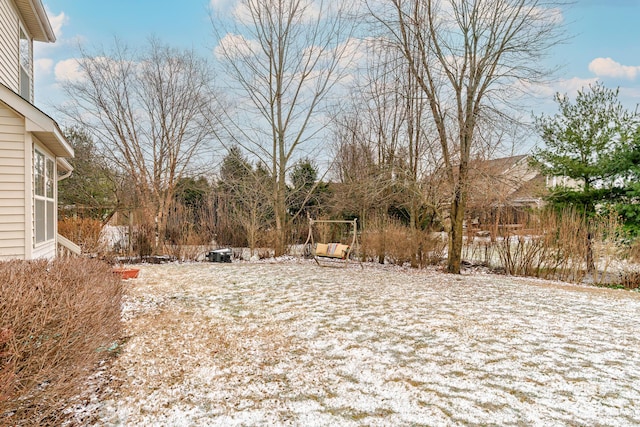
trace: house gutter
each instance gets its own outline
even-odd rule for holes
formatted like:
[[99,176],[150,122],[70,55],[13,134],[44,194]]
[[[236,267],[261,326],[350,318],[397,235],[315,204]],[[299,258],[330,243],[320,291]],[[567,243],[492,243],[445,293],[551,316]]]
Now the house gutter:
[[67,173],[58,176],[57,179],[58,182],[68,178],[72,175],[73,171],[68,171]]
[[73,172],[73,168],[69,162],[66,159],[62,158],[57,158],[57,165],[59,170],[64,170],[67,172],[65,173],[57,176],[57,180],[58,182],[63,180],[71,176]]

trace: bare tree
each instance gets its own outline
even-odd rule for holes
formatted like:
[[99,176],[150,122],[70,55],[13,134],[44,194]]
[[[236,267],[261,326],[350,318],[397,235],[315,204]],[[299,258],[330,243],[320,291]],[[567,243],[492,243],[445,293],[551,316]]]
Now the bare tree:
[[270,199],[273,206],[276,233],[275,252],[277,256],[285,252],[288,223],[286,194],[287,190],[286,179],[288,171],[296,160],[310,154],[310,144],[324,127],[322,120],[322,108],[331,91],[339,81],[350,52],[351,22],[343,8],[344,2],[301,0],[241,0],[235,11],[235,26],[223,35],[221,29],[225,28],[224,19],[212,23],[219,39],[215,51],[224,67],[226,76],[233,81],[230,89],[234,90],[235,108],[222,123],[226,131],[223,138],[241,146],[267,168],[272,181]]
[[441,148],[447,178],[452,188],[450,211],[451,228],[449,233],[448,272],[460,273],[465,206],[467,201],[469,177],[469,162],[473,153],[482,142],[479,131],[483,120],[506,118],[514,98],[527,83],[538,82],[547,77],[549,71],[543,67],[542,56],[559,41],[561,18],[561,1],[547,0],[394,0],[378,5],[375,0],[368,0],[369,7],[379,22],[403,52],[409,67],[428,103]]
[[333,196],[333,208],[336,213],[350,213],[358,216],[360,227],[366,227],[371,213],[375,214],[386,211],[391,191],[391,184],[379,160],[377,144],[369,137],[371,133],[371,127],[365,109],[358,112],[341,112],[334,122],[334,137],[335,141],[333,167],[334,179],[340,184]]
[[133,182],[129,190],[143,210],[147,226],[155,224],[155,250],[157,251],[165,233],[168,209],[174,194],[176,184],[186,171],[195,167],[194,163],[210,141],[210,127],[206,124],[214,110],[210,70],[205,61],[197,57],[193,51],[179,51],[152,39],[142,54],[136,54],[117,41],[111,53],[91,54],[83,50],[78,61],[81,78],[64,82],[63,87],[70,101],[60,109],[72,121],[88,129],[111,162]]
[[378,216],[386,216],[391,205],[407,221],[414,235],[426,215],[432,215],[438,209],[427,198],[429,187],[433,185],[434,177],[440,161],[439,150],[432,149],[434,142],[430,112],[425,98],[401,51],[396,45],[383,39],[371,39],[366,42],[368,63],[364,72],[358,78],[351,96],[351,105],[335,119],[336,137],[338,144],[335,163],[342,183],[342,190],[349,195],[343,199],[359,203],[361,223],[366,225],[365,214],[373,208]]
[[375,216],[386,215],[392,196],[395,178],[400,172],[401,159],[402,129],[406,120],[402,93],[398,89],[398,55],[371,39],[366,45],[367,57],[369,61],[360,75],[356,76],[353,87],[342,108],[333,118],[335,148],[334,157],[334,168],[341,185],[341,191],[336,196],[343,207],[358,215],[361,226],[365,227],[370,213]]

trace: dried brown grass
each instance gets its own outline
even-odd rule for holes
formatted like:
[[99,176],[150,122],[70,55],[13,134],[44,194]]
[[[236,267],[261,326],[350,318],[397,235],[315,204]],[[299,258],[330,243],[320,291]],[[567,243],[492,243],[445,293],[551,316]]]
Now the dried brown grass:
[[624,288],[629,290],[640,289],[640,271],[636,271],[630,270],[632,271],[625,271],[619,274],[619,283],[620,287]]
[[637,238],[630,242],[630,243],[626,249],[625,257],[631,262],[636,263],[640,263],[640,238]]
[[414,230],[396,223],[392,222],[367,229],[362,235],[362,255],[365,260],[376,259],[381,263],[386,262],[396,265],[409,264],[413,267],[423,267],[439,263],[444,258],[447,242],[439,236],[426,231]]
[[13,261],[0,263],[0,362],[0,425],[24,426],[60,425],[65,418],[64,410],[75,402],[88,378],[101,361],[109,357],[121,336],[120,316],[122,291],[121,281],[104,262],[79,258],[69,258],[52,261]]
[[210,246],[215,236],[214,229],[215,220],[207,209],[196,210],[178,203],[172,207],[171,214],[167,226],[164,243],[164,253],[171,255],[180,260],[196,260],[203,255],[203,247]]
[[82,248],[83,253],[100,253],[106,249],[100,240],[100,236],[103,224],[100,220],[88,218],[64,218],[58,221],[58,233],[77,244]]
[[471,251],[484,250],[484,259],[486,264],[503,270],[506,274],[539,277],[580,283],[589,273],[591,263],[593,268],[591,272],[593,282],[600,283],[607,277],[612,261],[619,257],[618,236],[619,224],[616,215],[597,216],[589,219],[575,210],[568,209],[559,213],[549,210],[530,216],[524,226],[527,231],[526,235],[516,230],[490,242],[485,242],[480,245],[470,242]]
[[[270,367],[276,365],[289,356],[292,349],[292,339],[279,323],[271,321],[258,322],[254,319],[238,319],[234,317],[203,315],[198,302],[188,297],[182,299],[172,299],[170,304],[163,305],[160,309],[144,313],[136,317],[132,324],[135,331],[129,351],[136,351],[136,357],[129,357],[116,361],[113,369],[116,379],[111,384],[111,393],[121,399],[136,403],[159,390],[171,390],[200,382],[196,377],[200,369],[219,368],[216,383],[217,391],[224,390],[225,384],[232,383],[236,387],[249,382],[252,375],[258,377]],[[216,404],[229,409],[238,404],[237,400],[226,400]],[[170,401],[198,398],[181,393]],[[140,381],[126,381],[133,370]],[[242,372],[242,379],[238,379],[238,372]]]

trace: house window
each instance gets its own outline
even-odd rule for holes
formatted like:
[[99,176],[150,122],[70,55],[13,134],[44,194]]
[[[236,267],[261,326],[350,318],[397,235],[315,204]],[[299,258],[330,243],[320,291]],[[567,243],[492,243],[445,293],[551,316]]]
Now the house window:
[[20,78],[20,95],[24,98],[30,101],[31,99],[31,64],[32,60],[31,43],[30,39],[27,36],[22,28],[20,28],[19,50]]
[[53,160],[36,149],[34,159],[35,218],[35,243],[40,243],[54,239],[55,225],[55,201],[54,197],[55,185],[55,172]]

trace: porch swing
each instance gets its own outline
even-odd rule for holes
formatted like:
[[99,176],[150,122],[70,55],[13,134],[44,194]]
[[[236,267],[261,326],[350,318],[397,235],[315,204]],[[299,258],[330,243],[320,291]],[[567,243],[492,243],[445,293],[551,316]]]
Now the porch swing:
[[[342,264],[347,265],[350,259],[351,254],[358,242],[357,237],[357,218],[350,220],[315,220],[309,217],[309,230],[307,239],[304,246],[306,249],[310,244],[311,253],[316,263],[320,266],[336,266]],[[337,242],[328,243],[314,242],[314,226],[320,224],[351,224],[351,240],[350,244],[345,244]],[[328,263],[320,263],[319,258],[329,261]],[[341,261],[345,261],[343,264]],[[361,268],[362,263],[360,262]]]

